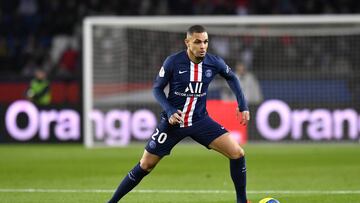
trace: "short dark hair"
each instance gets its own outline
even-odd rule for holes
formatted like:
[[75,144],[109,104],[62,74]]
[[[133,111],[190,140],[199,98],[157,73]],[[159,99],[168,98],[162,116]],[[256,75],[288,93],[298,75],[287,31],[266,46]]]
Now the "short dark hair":
[[194,33],[201,33],[206,32],[206,30],[204,26],[200,25],[194,25],[190,27],[189,26],[187,33],[188,35],[192,35]]

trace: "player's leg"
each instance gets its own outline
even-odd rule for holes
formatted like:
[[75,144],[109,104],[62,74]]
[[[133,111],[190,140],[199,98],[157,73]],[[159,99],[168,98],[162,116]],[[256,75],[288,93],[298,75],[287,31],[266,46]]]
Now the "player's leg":
[[163,156],[170,154],[173,147],[182,139],[186,136],[186,132],[181,129],[176,129],[168,124],[167,119],[161,119],[161,120],[154,133],[151,137],[145,148],[145,150],[139,164],[134,167],[123,180],[118,187],[109,203],[114,203],[118,202],[121,198],[134,188],[159,162]]
[[140,161],[124,178],[116,190],[109,202],[110,203],[116,203],[124,196],[129,192],[137,185],[138,185],[141,180],[152,170],[161,159],[161,157],[157,155],[152,154],[145,150],[144,151],[143,155]]
[[231,176],[234,183],[237,195],[237,203],[247,203],[246,194],[246,171],[244,154],[244,150],[240,146],[230,135],[227,130],[209,117],[207,117],[192,126],[193,129],[191,133],[191,137],[196,141],[206,147],[217,151],[224,155],[230,159],[230,164]]
[[227,132],[218,137],[209,144],[209,148],[213,149],[219,152],[230,159],[238,159],[244,156],[245,154],[244,150],[241,147],[230,135],[231,134]]
[[232,180],[233,180],[236,191],[237,197],[237,203],[247,203],[246,190],[246,172],[245,155],[244,151],[236,141],[232,138],[228,132],[227,132],[217,138],[210,143],[209,147],[219,152],[229,158],[230,162],[230,171]]

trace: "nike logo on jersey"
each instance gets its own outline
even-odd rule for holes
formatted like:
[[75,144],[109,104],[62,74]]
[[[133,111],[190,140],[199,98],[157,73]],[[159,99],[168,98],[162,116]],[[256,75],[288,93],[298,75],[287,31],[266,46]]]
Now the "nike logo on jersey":
[[188,72],[186,70],[184,71],[180,71],[179,69],[179,74],[182,74]]

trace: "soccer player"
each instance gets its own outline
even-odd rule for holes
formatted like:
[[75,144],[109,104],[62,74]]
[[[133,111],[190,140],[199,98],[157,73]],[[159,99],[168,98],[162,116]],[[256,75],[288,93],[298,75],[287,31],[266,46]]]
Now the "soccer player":
[[[188,29],[185,41],[187,49],[171,55],[165,60],[153,85],[153,93],[155,97],[164,110],[161,115],[161,119],[155,131],[147,145],[140,161],[125,177],[119,185],[109,203],[116,203],[139,183],[143,177],[150,173],[163,157],[170,154],[170,152],[175,145],[184,138],[189,136],[197,142],[206,147],[215,150],[229,158],[230,162],[230,174],[235,186],[237,199],[237,203],[247,203],[246,190],[246,171],[244,151],[234,139],[230,135],[226,129],[210,118],[206,110],[206,99],[208,86],[216,74],[220,74],[225,79],[236,96],[238,104],[237,115],[240,116],[240,125],[246,125],[251,117],[238,80],[236,76],[220,57],[207,53],[208,43],[209,43],[208,34],[205,28],[200,25],[194,25]],[[165,95],[164,89],[167,84],[170,85],[168,96]]]

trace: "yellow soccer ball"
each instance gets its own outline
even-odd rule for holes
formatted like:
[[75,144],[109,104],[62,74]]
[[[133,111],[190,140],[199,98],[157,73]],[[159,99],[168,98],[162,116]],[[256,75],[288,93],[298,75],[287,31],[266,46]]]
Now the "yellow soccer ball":
[[281,203],[279,201],[273,198],[269,197],[265,198],[259,201],[259,203]]

